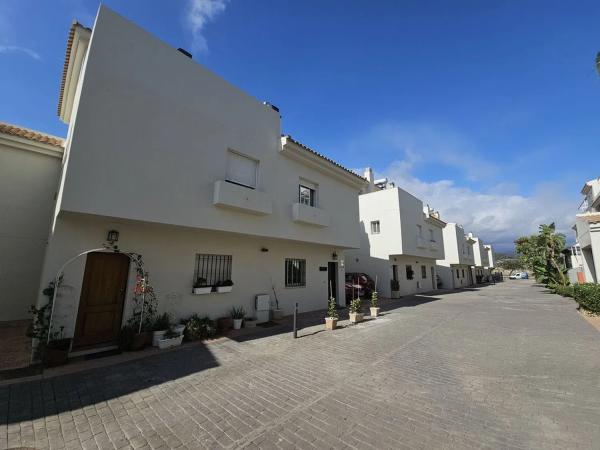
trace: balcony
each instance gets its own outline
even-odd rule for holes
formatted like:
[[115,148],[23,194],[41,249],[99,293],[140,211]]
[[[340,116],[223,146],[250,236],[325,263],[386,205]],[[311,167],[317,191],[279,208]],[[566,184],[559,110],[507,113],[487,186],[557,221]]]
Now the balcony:
[[220,180],[215,182],[213,196],[213,205],[228,208],[256,215],[267,215],[272,213],[272,202],[271,198],[268,194],[249,188]]
[[292,206],[292,218],[294,222],[302,223],[319,227],[327,227],[330,223],[330,216],[325,210],[299,203],[294,203]]

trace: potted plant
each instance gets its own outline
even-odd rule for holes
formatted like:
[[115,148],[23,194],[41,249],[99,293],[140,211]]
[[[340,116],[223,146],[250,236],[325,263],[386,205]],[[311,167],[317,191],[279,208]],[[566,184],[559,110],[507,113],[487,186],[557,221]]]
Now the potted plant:
[[371,298],[370,312],[372,317],[378,317],[380,309],[378,306],[378,292],[374,290],[372,293]]
[[193,341],[213,337],[216,333],[215,323],[207,316],[201,317],[197,314],[195,314],[185,321],[185,328],[184,333],[186,340]]
[[60,332],[51,333],[51,337],[50,340],[45,347],[44,358],[44,364],[48,367],[52,367],[62,365],[67,363],[69,350],[70,350],[71,342],[71,338],[64,338],[63,334],[64,330],[64,326],[60,326]]
[[221,282],[216,285],[216,291],[219,293],[225,293],[230,292],[232,291],[233,281],[228,279]]
[[158,343],[163,337],[167,332],[170,328],[170,322],[171,322],[169,314],[165,312],[157,317],[154,322],[153,327],[152,340],[152,344],[154,347],[158,347]]
[[243,307],[239,306],[241,307],[233,307],[230,314],[233,320],[233,326],[234,330],[238,330],[241,328],[242,324],[244,318],[246,313]]
[[362,307],[362,302],[359,296],[351,301],[349,318],[351,323],[357,323],[362,321],[363,319],[363,315],[361,311]]
[[183,339],[183,335],[174,331],[173,329],[169,329],[164,335],[163,338],[158,341],[158,345],[159,349],[164,349],[181,345]]
[[328,308],[327,317],[325,317],[325,324],[327,330],[332,330],[336,329],[338,320],[338,314],[336,300],[332,295],[328,302]]
[[247,328],[253,328],[257,326],[257,318],[255,317],[248,317],[244,318],[244,326]]
[[207,294],[211,293],[213,287],[207,284],[207,280],[205,278],[199,277],[194,284],[193,289],[193,294],[198,295]]

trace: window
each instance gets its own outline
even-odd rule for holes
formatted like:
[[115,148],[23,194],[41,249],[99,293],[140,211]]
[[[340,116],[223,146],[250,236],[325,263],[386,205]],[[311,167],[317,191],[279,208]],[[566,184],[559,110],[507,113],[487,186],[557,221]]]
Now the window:
[[259,162],[254,159],[231,150],[228,153],[228,163],[227,168],[226,181],[254,189],[256,188]]
[[460,274],[459,269],[456,269],[456,277],[459,278],[460,278]]
[[285,287],[306,287],[306,260],[302,259],[285,259]]
[[316,190],[301,184],[299,186],[299,203],[312,207],[316,206],[315,202],[316,196]]
[[226,280],[231,280],[232,256],[230,255],[204,254],[196,254],[195,270],[194,274],[194,283],[198,283],[207,286],[214,286]]
[[422,238],[422,227],[421,225],[417,225],[417,227],[418,237]]
[[430,240],[431,242],[435,242],[434,233],[435,232],[431,229],[429,229]]
[[463,268],[462,270],[462,278],[466,277],[465,276],[465,272]]
[[371,234],[379,234],[380,232],[380,221],[371,221]]
[[412,280],[414,276],[414,272],[411,265],[406,265],[406,276],[407,280]]
[[426,279],[427,277],[427,267],[424,265],[422,265],[421,268],[421,275],[422,279]]

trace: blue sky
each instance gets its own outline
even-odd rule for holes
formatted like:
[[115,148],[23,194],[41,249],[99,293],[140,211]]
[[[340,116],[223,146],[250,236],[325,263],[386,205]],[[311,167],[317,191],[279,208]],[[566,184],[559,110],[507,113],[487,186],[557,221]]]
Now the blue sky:
[[[528,1],[248,1],[244,0],[114,1],[104,3],[172,45],[192,50],[196,60],[254,96],[280,106],[285,133],[357,170],[371,165],[379,176],[388,176],[441,211],[445,220],[458,222],[505,251],[517,235],[534,231],[538,223],[554,221],[567,233],[582,196],[578,192],[586,180],[600,176],[600,78],[594,69],[594,57],[600,49],[600,2]],[[0,120],[64,136],[67,128],[55,116],[68,27],[74,18],[91,27],[99,2],[80,0],[35,1],[23,0],[0,0]]]

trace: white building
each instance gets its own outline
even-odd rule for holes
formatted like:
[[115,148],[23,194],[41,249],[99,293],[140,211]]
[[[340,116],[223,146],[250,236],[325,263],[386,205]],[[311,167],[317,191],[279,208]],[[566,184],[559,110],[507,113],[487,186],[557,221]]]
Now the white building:
[[[152,285],[159,300],[159,311],[170,311],[176,320],[196,313],[214,318],[228,315],[232,306],[242,306],[252,316],[256,294],[269,294],[274,301],[273,286],[282,310],[289,315],[297,301],[302,311],[326,308],[330,283],[341,304],[344,293],[343,250],[359,246],[358,194],[367,182],[363,178],[288,137],[280,136],[280,114],[276,108],[250,97],[176,49],[159,40],[102,5],[92,32],[75,23],[70,32],[58,115],[69,125],[55,214],[41,279],[43,289],[67,260],[83,252],[104,247],[110,230],[118,231],[119,253],[98,250],[75,259],[66,269],[56,305],[54,330],[63,325],[66,338],[74,335],[73,350],[84,351],[114,346],[120,328],[131,314],[131,301],[136,281],[134,266],[125,253],[141,254]],[[193,283],[200,278],[211,286],[231,279],[234,283],[231,293],[192,295]],[[40,305],[48,300],[40,294]]]
[[489,269],[490,265],[488,252],[485,247],[482,241],[479,237],[475,237],[472,233],[468,233],[470,238],[475,241],[473,245],[474,260],[473,271],[473,276],[476,284],[487,281],[487,275],[489,275]]
[[477,241],[470,235],[466,235],[462,226],[452,223],[447,223],[443,231],[443,238],[445,259],[437,261],[437,269],[442,283],[440,287],[446,289],[456,289],[474,285],[474,280],[473,273],[471,268],[475,263],[473,246]]
[[63,153],[63,139],[28,129],[0,122],[0,322],[30,319],[29,308],[36,303],[40,274],[52,216],[54,199],[60,172],[60,164]]
[[436,259],[444,259],[443,229],[446,224],[440,219],[438,214],[423,205],[422,201],[405,191],[384,180],[375,182],[371,169],[367,169],[366,177],[369,181],[369,187],[359,197],[361,236],[360,249],[348,251],[346,255],[346,271],[365,273],[378,281],[377,290],[385,297],[395,297],[437,289]]
[[491,274],[493,269],[495,268],[495,260],[492,246],[490,244],[486,244],[485,246],[484,244],[484,251],[487,252],[487,259],[488,265],[484,268],[487,269],[487,274]]
[[584,212],[576,215],[576,222],[574,228],[576,236],[576,244],[573,250],[573,254],[576,264],[572,265],[581,267],[582,275],[578,275],[578,282],[591,282],[598,283],[600,280],[600,177],[586,182],[581,191],[585,198],[581,208]]

